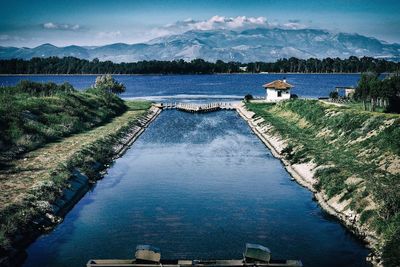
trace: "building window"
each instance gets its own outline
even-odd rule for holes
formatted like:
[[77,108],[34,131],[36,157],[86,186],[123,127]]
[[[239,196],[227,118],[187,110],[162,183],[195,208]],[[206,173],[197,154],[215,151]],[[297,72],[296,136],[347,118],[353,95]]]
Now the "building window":
[[278,97],[281,97],[282,96],[282,92],[280,91],[278,91],[277,94]]

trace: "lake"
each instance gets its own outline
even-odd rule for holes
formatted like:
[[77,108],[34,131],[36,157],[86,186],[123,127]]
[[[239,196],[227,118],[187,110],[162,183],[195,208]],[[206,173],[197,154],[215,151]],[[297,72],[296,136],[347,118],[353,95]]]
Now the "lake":
[[[241,258],[246,242],[258,243],[271,248],[273,258],[301,259],[307,267],[369,266],[365,261],[368,251],[363,244],[334,219],[321,210],[313,200],[310,192],[293,181],[282,165],[253,133],[244,120],[234,111],[222,111],[205,114],[192,114],[172,110],[162,112],[126,153],[122,158],[117,159],[103,179],[99,181],[67,215],[64,220],[54,231],[41,237],[28,248],[28,257],[24,266],[83,266],[90,258],[133,258],[135,245],[140,244],[150,244],[160,247],[163,258]],[[149,79],[170,79],[162,76]],[[247,78],[251,77],[246,75],[237,76]]]
[[[310,97],[314,98],[327,96],[337,86],[355,86],[359,80],[360,74],[220,74],[218,75],[119,75],[113,76],[119,81],[125,84],[127,91],[121,96],[125,98],[144,98],[156,101],[194,101],[198,102],[236,99],[242,99],[244,95],[249,94],[256,96],[265,96],[265,91],[261,85],[274,80],[286,78],[288,82],[295,86],[292,92],[300,97]],[[96,75],[39,75],[37,76],[0,76],[0,86],[14,85],[19,81],[25,79],[41,82],[46,82],[50,81],[58,83],[69,82],[76,88],[81,89],[87,88],[94,84]]]

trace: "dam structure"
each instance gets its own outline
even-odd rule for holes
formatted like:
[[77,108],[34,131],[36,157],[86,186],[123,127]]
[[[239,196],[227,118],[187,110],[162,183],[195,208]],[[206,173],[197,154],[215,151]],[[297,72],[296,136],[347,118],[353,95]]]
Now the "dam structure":
[[176,102],[174,103],[159,103],[156,105],[160,108],[165,109],[175,109],[186,112],[195,113],[204,113],[216,111],[221,110],[235,110],[236,108],[237,103],[229,102],[219,102],[202,104],[186,103],[180,103]]

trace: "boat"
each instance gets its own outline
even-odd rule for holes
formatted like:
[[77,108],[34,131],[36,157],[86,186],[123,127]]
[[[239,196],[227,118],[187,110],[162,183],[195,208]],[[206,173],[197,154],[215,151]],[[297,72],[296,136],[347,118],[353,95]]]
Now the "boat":
[[166,259],[161,259],[161,254],[160,249],[151,245],[140,245],[136,246],[135,259],[92,259],[87,262],[86,267],[151,267],[155,266],[162,267],[192,267],[196,266],[201,267],[236,267],[247,266],[270,267],[302,267],[303,265],[300,260],[280,260],[271,258],[271,252],[268,248],[258,244],[253,244],[247,243],[245,249],[242,259],[218,260],[190,260],[174,259],[170,260]]

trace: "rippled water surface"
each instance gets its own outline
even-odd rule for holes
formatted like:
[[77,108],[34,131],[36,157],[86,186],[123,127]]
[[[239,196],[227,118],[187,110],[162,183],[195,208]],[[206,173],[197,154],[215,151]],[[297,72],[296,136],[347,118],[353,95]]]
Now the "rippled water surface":
[[54,231],[40,238],[29,247],[25,266],[84,266],[89,258],[132,258],[135,246],[142,243],[160,246],[163,258],[240,258],[246,242],[260,243],[270,248],[274,258],[301,259],[306,266],[366,266],[365,260],[368,250],[335,220],[325,214],[312,199],[312,194],[291,180],[289,175],[278,160],[274,158],[257,137],[253,135],[247,124],[233,111],[223,111],[206,114],[190,114],[177,111],[165,111],[156,119],[124,156],[116,161],[107,174],[72,210]]
[[[293,93],[301,97],[315,97],[328,96],[331,91],[337,86],[355,86],[360,76],[359,74],[223,74],[221,75],[129,75],[113,76],[118,80],[126,85],[126,92],[121,96],[125,98],[145,98],[157,101],[195,101],[209,99],[240,99],[247,94],[251,94],[255,96],[265,96],[265,91],[261,85],[274,80],[286,78],[288,82],[294,85]],[[37,76],[0,76],[0,85],[13,85],[23,79],[27,79],[40,82],[47,82],[49,81],[59,83],[68,82],[78,89],[84,89],[89,87],[94,84],[96,75],[59,75],[53,76],[39,75]]]

